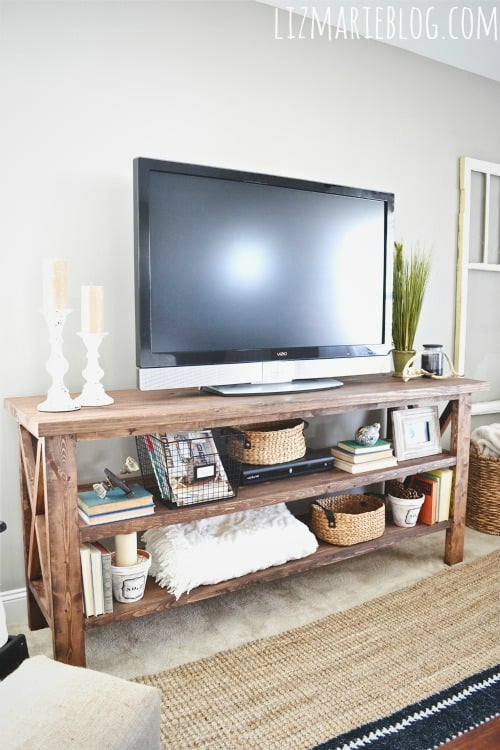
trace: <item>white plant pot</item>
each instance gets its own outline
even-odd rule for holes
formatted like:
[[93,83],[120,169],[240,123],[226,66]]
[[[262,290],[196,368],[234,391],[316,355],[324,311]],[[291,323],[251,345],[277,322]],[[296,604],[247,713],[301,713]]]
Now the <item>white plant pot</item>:
[[151,564],[151,554],[145,550],[137,549],[137,564],[129,566],[114,566],[114,552],[112,556],[112,567],[111,565],[113,595],[116,601],[126,603],[140,600],[144,594],[147,578],[148,571]]
[[393,518],[395,525],[402,527],[411,527],[416,525],[419,513],[425,499],[424,495],[416,499],[406,499],[395,497],[389,494],[387,496],[390,502]]

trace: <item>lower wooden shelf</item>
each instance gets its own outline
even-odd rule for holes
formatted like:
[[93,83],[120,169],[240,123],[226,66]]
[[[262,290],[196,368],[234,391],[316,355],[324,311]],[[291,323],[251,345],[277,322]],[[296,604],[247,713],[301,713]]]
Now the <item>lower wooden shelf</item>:
[[102,626],[113,622],[127,620],[134,617],[138,617],[229,593],[254,583],[272,581],[319,567],[325,566],[342,560],[362,555],[407,539],[424,536],[442,531],[452,526],[452,520],[430,525],[418,524],[414,527],[406,528],[396,526],[391,523],[387,524],[383,535],[376,539],[350,546],[343,547],[320,542],[317,550],[313,555],[222,582],[212,585],[201,586],[182,596],[178,599],[159,586],[149,576],[144,596],[140,601],[131,603],[121,603],[114,601],[114,612],[85,619],[84,624],[86,629]]

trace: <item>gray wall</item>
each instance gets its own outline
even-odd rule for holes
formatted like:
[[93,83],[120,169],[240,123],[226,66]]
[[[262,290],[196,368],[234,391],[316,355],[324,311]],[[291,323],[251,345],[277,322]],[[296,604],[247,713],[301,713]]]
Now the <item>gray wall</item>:
[[[65,382],[73,392],[81,389],[84,354],[79,337],[79,285],[94,282],[105,285],[105,320],[110,335],[100,351],[106,389],[135,386],[132,207],[132,158],[139,155],[286,175],[396,192],[396,238],[433,249],[432,277],[417,341],[440,340],[452,351],[456,252],[458,156],[464,155],[500,162],[500,85],[374,41],[274,40],[274,9],[257,3],[57,2],[2,2],[0,30],[2,188],[2,396],[43,394],[49,385],[45,366],[48,350],[47,333],[40,314],[42,257],[66,257],[69,262],[70,305],[75,309],[65,330],[65,353],[71,366]],[[15,420],[1,412],[1,516],[10,528],[0,539],[2,591],[24,586]],[[106,463],[118,468],[128,446],[100,444],[82,446],[82,475],[93,479]]]

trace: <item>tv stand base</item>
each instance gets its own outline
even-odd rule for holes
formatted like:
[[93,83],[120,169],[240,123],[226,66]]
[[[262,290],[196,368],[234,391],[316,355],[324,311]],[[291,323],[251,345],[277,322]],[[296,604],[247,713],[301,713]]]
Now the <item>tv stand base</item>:
[[257,383],[235,384],[207,386],[202,386],[200,390],[224,396],[285,394],[292,393],[314,391],[336,388],[344,385],[341,381],[331,378],[318,378],[314,379],[293,380],[288,382],[266,383]]

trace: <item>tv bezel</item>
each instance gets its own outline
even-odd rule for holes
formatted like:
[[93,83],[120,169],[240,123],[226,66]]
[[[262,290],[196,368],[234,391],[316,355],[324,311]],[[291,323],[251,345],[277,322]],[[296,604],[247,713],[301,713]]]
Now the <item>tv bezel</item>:
[[[265,382],[270,377],[273,381],[280,380],[280,364],[286,380],[292,362],[297,363],[331,362],[324,377],[369,372],[387,372],[390,366],[386,361],[391,348],[392,306],[392,261],[394,197],[392,193],[288,177],[241,171],[232,169],[138,157],[134,161],[134,225],[135,271],[136,362],[138,370],[138,384],[141,389],[177,387],[181,384],[202,386],[217,383]],[[384,274],[382,341],[353,345],[337,345],[288,348],[283,361],[283,347],[271,348],[157,353],[152,351],[149,188],[149,174],[157,171],[244,182],[292,189],[333,194],[383,202],[385,207],[384,248],[385,267]],[[299,377],[314,377],[319,368],[310,365],[298,369],[296,373]],[[267,377],[256,365],[276,362],[272,375]],[[210,380],[211,369],[215,380]]]

